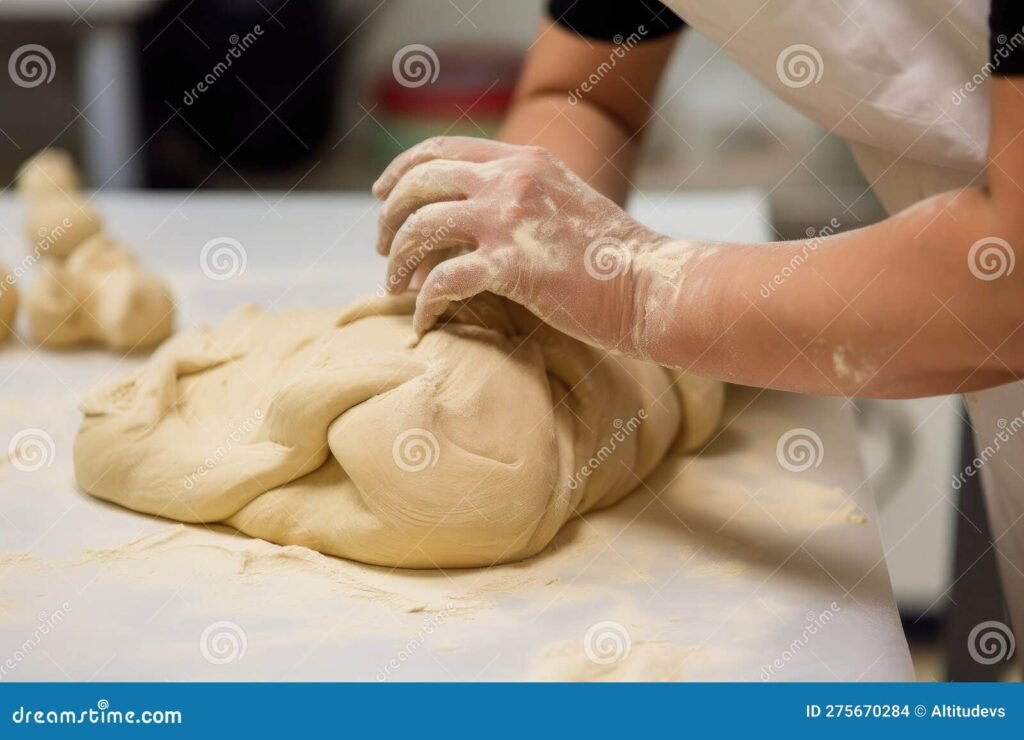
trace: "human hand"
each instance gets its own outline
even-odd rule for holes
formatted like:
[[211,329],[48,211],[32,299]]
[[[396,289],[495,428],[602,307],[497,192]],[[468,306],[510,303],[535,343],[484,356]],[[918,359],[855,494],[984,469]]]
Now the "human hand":
[[466,137],[429,139],[398,156],[374,184],[373,193],[385,201],[380,216],[378,252],[389,257],[387,285],[389,292],[406,291],[416,271],[429,270],[418,297],[413,327],[420,336],[430,329],[450,304],[486,291],[516,301],[559,330],[591,344],[646,358],[656,337],[651,333],[653,316],[661,326],[671,321],[682,271],[695,246],[672,241],[638,223],[613,202],[592,189],[546,150]]

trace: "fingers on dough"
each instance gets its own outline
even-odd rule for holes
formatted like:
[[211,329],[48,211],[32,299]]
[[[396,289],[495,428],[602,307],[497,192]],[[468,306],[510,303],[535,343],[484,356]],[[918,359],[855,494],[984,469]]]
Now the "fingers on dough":
[[489,161],[513,154],[518,149],[513,145],[475,137],[435,137],[423,141],[398,155],[383,172],[372,187],[373,194],[380,199],[387,198],[398,181],[410,170],[421,164],[435,160],[453,160],[478,163]]

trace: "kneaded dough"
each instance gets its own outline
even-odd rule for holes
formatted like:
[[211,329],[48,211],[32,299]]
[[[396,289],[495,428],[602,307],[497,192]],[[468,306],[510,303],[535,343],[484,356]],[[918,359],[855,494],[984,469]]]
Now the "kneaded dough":
[[[321,309],[270,313],[251,306],[237,310],[219,328],[182,331],[158,349],[145,367],[94,390],[80,404],[85,417],[73,449],[77,481],[89,493],[137,510],[187,522],[223,522],[255,537],[378,565],[420,568],[482,566],[524,559],[542,550],[570,517],[616,502],[637,487],[679,440],[693,447],[705,441],[720,417],[724,387],[717,382],[685,377],[659,366],[609,355],[563,335],[514,304],[484,294],[449,312],[447,324],[411,346],[414,295],[367,300],[343,312]],[[691,419],[690,408],[705,416]]]
[[97,211],[81,195],[70,193],[56,193],[29,202],[25,220],[25,237],[38,254],[43,254],[55,258],[66,258],[80,245],[101,231],[103,222]]
[[5,266],[0,263],[0,342],[6,340],[10,335],[13,329],[19,300],[15,284]]
[[72,157],[66,150],[58,148],[46,148],[24,162],[16,174],[16,188],[19,195],[28,199],[37,199],[63,193],[71,194],[80,190],[82,186],[82,179]]
[[80,344],[97,344],[121,351],[151,348],[166,339],[173,329],[174,304],[167,289],[159,277],[141,267],[133,254],[108,237],[99,234],[81,245],[63,262],[45,256],[41,261],[41,271],[26,294],[26,308],[30,333],[43,346],[66,346]]

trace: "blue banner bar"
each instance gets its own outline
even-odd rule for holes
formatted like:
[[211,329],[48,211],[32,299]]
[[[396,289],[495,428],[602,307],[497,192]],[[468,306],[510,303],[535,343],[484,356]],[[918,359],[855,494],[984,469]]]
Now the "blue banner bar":
[[0,684],[0,738],[27,736],[72,736],[82,733],[100,737],[148,735],[195,737],[293,737],[310,730],[332,737],[400,735],[410,738],[477,736],[627,736],[646,731],[686,738],[704,730],[726,738],[742,732],[787,736],[859,737],[873,736],[932,737],[981,733],[993,738],[1020,738],[1024,729],[1024,688],[1019,684],[393,684],[69,684],[39,683],[35,684]]

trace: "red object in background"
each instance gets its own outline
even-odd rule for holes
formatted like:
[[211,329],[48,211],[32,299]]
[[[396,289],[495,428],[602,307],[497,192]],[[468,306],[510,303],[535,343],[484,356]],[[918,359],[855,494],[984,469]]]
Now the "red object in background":
[[445,134],[452,135],[490,136],[495,133],[511,103],[522,58],[522,51],[479,46],[440,46],[435,49],[422,45],[411,45],[397,51],[390,66],[379,74],[376,90],[376,101],[384,131],[376,130],[372,147],[376,159],[384,164],[400,151],[430,136]]

